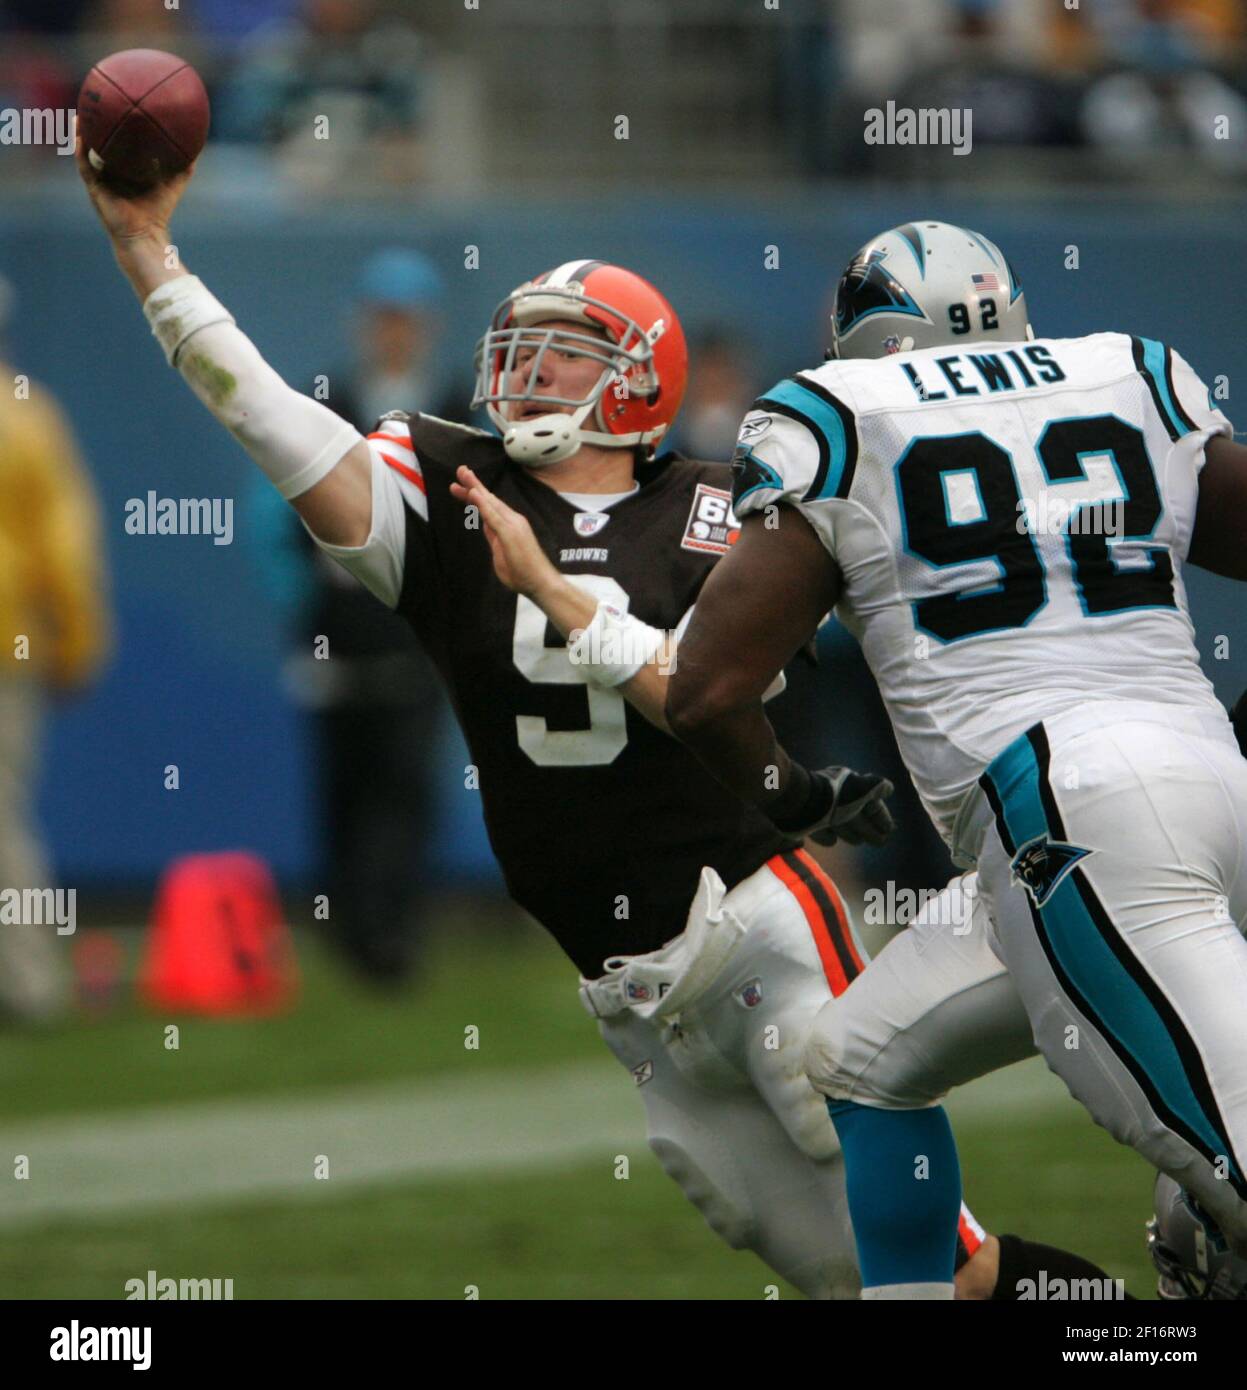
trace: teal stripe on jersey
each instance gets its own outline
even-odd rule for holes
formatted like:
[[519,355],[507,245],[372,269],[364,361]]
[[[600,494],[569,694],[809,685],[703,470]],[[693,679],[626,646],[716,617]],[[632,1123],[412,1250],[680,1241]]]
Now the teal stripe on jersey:
[[829,454],[829,463],[827,474],[817,495],[804,500],[815,501],[835,497],[842,480],[848,456],[848,444],[843,423],[837,411],[820,396],[794,380],[788,378],[767,393],[765,398],[788,406],[802,415],[818,430],[827,443]]
[[1169,391],[1166,368],[1166,351],[1163,344],[1155,340],[1140,338],[1143,349],[1143,365],[1155,386],[1158,399],[1178,437],[1191,432],[1194,427],[1183,419]]
[[[1164,1103],[1214,1155],[1225,1155],[1236,1176],[1238,1172],[1226,1136],[1219,1134],[1193,1090],[1178,1048],[1164,1021],[1139,984],[1114,953],[1091,914],[1075,880],[1076,869],[1059,882],[1042,908],[1037,908],[1037,929],[1043,934],[1064,975],[1084,997],[1096,1026],[1114,1039],[1120,1048],[1133,1058]],[[997,756],[985,771],[996,791],[1009,837],[1018,849],[1040,836],[1064,842],[1064,831],[1049,824],[1040,789],[1041,769],[1030,741],[1024,734]]]

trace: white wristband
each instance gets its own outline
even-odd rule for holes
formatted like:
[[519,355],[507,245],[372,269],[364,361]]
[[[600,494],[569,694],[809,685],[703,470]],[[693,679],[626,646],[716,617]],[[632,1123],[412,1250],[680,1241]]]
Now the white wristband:
[[583,669],[588,680],[599,686],[615,687],[630,679],[656,656],[661,649],[666,633],[643,622],[613,604],[604,601],[599,603],[592,620],[568,646],[569,660]]
[[161,285],[149,295],[143,305],[143,311],[171,366],[177,366],[179,350],[191,335],[204,327],[218,323],[235,323],[233,316],[211,293],[197,276],[185,275]]
[[297,497],[323,479],[362,437],[356,428],[321,403],[289,387],[261,355],[227,311],[197,277],[185,276],[159,287],[144,301],[144,312],[164,350],[206,408],[229,429],[287,500]]

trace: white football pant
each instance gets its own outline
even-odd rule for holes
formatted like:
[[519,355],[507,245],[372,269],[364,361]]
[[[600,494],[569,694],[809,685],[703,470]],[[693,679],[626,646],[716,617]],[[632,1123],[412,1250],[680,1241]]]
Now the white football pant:
[[[861,1288],[845,1193],[843,1161],[826,1106],[806,1077],[803,1060],[809,1024],[825,1003],[861,974],[866,958],[836,888],[808,854],[799,851],[776,856],[726,894],[713,871],[706,869],[686,932],[659,952],[609,963],[617,967],[597,982],[582,983],[581,996],[613,1052],[630,1071],[645,1104],[650,1148],[718,1235],[734,1248],[750,1250],[811,1298],[857,1299]],[[968,1212],[962,1212],[961,1244],[972,1255],[984,1235]],[[714,941],[726,931],[736,939],[724,958]],[[714,974],[699,979],[698,962],[712,960]],[[693,999],[685,988],[689,979],[697,981]]]
[[993,759],[982,779],[991,821],[978,860],[981,894],[993,924],[998,952],[1008,967],[1044,1058],[1098,1123],[1187,1188],[1212,1216],[1239,1254],[1247,1256],[1247,943],[1240,930],[1247,918],[1247,767],[1224,715],[1185,707],[1100,702],[1042,722]]

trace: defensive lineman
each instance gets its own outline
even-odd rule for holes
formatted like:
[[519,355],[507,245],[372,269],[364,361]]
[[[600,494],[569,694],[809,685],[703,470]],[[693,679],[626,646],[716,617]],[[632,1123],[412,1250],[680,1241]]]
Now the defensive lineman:
[[[1181,577],[1182,560],[1247,579],[1240,519],[1247,504],[1247,455],[1192,368],[1163,344],[1118,333],[1034,341],[1017,277],[995,245],[964,229],[923,221],[878,236],[855,256],[837,289],[830,363],[780,383],[744,420],[735,462],[741,540],[704,589],[669,692],[668,719],[727,785],[791,827],[819,820],[828,789],[779,750],[756,695],[829,606],[857,634],[881,688],[910,774],[959,865],[976,868],[990,945],[1009,970],[1043,1056],[1100,1123],[1186,1187],[1242,1253],[1247,1242],[1247,940],[1247,875],[1240,867],[1247,819],[1247,766],[1198,660]],[[952,1226],[960,1201],[956,1162],[938,1097],[951,1082],[1018,1057],[1022,1039],[985,946],[945,930],[896,939],[855,994],[819,1017],[806,1055],[811,1080],[827,1097],[846,1155],[851,1206],[868,1295],[951,1298]],[[930,1065],[908,1024],[970,985],[987,1001],[976,1053]],[[930,1156],[932,1182],[910,1181],[917,1152]]]

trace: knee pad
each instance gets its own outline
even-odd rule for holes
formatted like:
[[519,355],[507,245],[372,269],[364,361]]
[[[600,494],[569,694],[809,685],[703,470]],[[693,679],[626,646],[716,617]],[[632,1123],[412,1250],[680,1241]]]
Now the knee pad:
[[[880,1028],[876,1018],[857,1020],[861,1011],[848,1006],[853,991],[825,1005],[815,1019],[808,1036],[803,1061],[808,1080],[817,1092],[830,1099],[847,1100],[886,1108],[907,1109],[924,1108],[941,1100],[945,1092],[931,1077],[927,1060],[901,1033],[888,1037],[881,1032],[871,1033],[870,1027]],[[864,992],[857,997],[858,1004],[866,997]]]
[[857,1077],[850,1061],[852,1047],[846,1012],[834,998],[823,1006],[813,1021],[807,1035],[802,1061],[803,1069],[811,1086],[823,1096],[840,1099],[855,1099],[857,1095]]
[[802,1154],[816,1162],[824,1162],[834,1157],[839,1148],[823,1097],[812,1087],[804,1063],[809,1027],[809,1014],[796,1011],[791,1015],[778,1017],[775,1034],[753,1039],[750,1050],[749,1067],[754,1086],[793,1144]]

